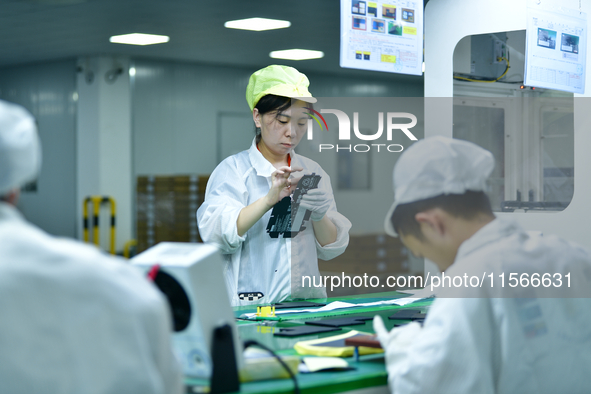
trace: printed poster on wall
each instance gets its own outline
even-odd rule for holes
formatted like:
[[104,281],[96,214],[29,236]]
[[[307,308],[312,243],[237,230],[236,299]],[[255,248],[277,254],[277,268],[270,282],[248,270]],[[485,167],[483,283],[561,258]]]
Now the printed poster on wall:
[[527,16],[525,75],[524,82],[526,86],[531,86],[566,91],[574,93],[584,93],[586,60],[587,22],[587,14],[578,10],[561,7],[558,2],[546,0],[528,0]]
[[423,0],[407,1],[397,1],[393,0],[383,1],[349,0],[341,0],[341,33],[340,66],[346,68],[350,68],[417,75],[422,75],[423,51]]

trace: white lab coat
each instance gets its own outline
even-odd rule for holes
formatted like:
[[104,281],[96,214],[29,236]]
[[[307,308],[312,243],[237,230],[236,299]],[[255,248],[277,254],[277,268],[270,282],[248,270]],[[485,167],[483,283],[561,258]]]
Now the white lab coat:
[[[334,202],[326,215],[337,227],[337,241],[323,247],[316,241],[311,221],[307,222],[306,229],[293,238],[271,238],[266,230],[272,210],[267,211],[244,236],[240,237],[237,232],[236,223],[240,210],[267,194],[271,185],[271,175],[276,169],[263,156],[258,150],[254,139],[250,149],[228,157],[218,165],[209,179],[204,202],[196,213],[200,235],[204,241],[215,244],[223,251],[226,261],[224,272],[232,306],[272,303],[279,302],[288,298],[317,298],[326,297],[325,287],[308,286],[308,280],[302,288],[302,276],[316,277],[316,285],[320,284],[318,259],[329,260],[343,253],[349,242],[348,232],[351,226],[349,220],[339,213]],[[318,164],[311,160],[291,152],[291,167],[304,167],[302,174],[315,173],[322,176],[319,187],[327,188],[332,195],[330,178]],[[239,299],[239,293],[262,293],[264,297],[252,301]]]
[[[535,293],[512,292],[505,277],[505,289],[500,288],[499,273],[526,272],[534,265],[542,272],[556,273],[570,271],[591,284],[591,259],[584,249],[553,236],[529,235],[513,222],[497,219],[484,227],[461,245],[454,263],[445,273],[451,276],[460,276],[486,272],[495,274],[494,288],[488,285],[489,277],[482,288],[463,288],[459,291],[441,292],[430,308],[423,327],[408,346],[397,346],[393,340],[387,350],[387,362],[390,388],[393,393],[480,393],[590,393],[588,376],[591,371],[591,298],[538,298]],[[512,298],[513,294],[526,298]]]
[[86,394],[141,393],[168,394],[182,392],[182,378],[179,366],[172,352],[170,339],[171,319],[163,297],[135,268],[102,254],[96,248],[70,240],[54,238],[26,222],[13,206],[0,201],[0,393]]

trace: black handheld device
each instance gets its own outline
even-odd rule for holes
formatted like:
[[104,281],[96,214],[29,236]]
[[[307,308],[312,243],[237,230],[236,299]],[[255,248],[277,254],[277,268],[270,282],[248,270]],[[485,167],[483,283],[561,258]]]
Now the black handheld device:
[[301,198],[310,190],[317,188],[322,176],[313,174],[303,176],[298,183],[292,196],[286,196],[274,206],[266,230],[269,234],[271,238],[277,238],[281,235],[285,238],[290,238],[294,237],[301,231],[305,230],[304,222],[308,220],[311,215],[311,211],[304,209],[300,209]]

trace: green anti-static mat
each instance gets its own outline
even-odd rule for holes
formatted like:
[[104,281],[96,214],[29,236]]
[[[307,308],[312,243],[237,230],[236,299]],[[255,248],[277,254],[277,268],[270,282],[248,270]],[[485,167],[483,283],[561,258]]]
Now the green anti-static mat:
[[[337,301],[341,301],[355,304],[373,302],[407,297],[408,294],[401,293],[394,291],[390,292],[376,293],[371,294],[347,296],[316,299],[311,299],[306,301],[328,304]],[[258,305],[251,306],[246,306],[234,307],[235,317],[239,318],[243,313],[255,313]],[[320,309],[311,307],[312,308],[297,308],[300,309]],[[285,304],[289,304],[289,302],[285,302]]]
[[[399,309],[410,308],[423,308],[430,305],[433,300],[429,299],[423,301],[419,301],[402,307],[397,305],[387,305],[364,307],[359,307],[339,309],[331,311],[319,312],[290,313],[277,315],[282,321],[289,320],[300,320],[342,316],[353,314],[372,313],[387,310],[395,311]],[[351,296],[326,299],[310,300],[313,301],[324,302],[328,303],[336,301],[341,301],[356,304],[383,301],[399,298],[407,297],[407,294],[395,292],[382,293],[372,294],[371,299],[369,295],[361,296]],[[256,313],[256,307],[239,307],[234,309],[236,318],[245,313]],[[308,309],[319,309],[317,308],[305,308]]]
[[[237,321],[239,333],[241,340],[253,339],[271,348],[281,355],[297,355],[293,347],[298,341],[312,339],[306,336],[291,338],[277,337],[272,335],[284,327],[293,327],[303,325],[308,320],[335,317],[355,314],[364,315],[380,315],[384,321],[387,329],[391,329],[394,325],[404,322],[387,319],[397,310],[412,308],[426,310],[433,300],[426,300],[401,307],[393,305],[376,307],[363,307],[332,311],[323,313],[309,313],[291,314],[285,316],[286,320],[280,321],[249,321],[241,320]],[[387,387],[387,373],[385,369],[383,355],[379,354],[362,356],[358,363],[352,358],[345,358],[355,370],[323,372],[296,375],[302,393],[329,394],[369,388],[379,386]],[[281,379],[246,383],[241,385],[240,393],[293,393],[293,382],[289,379]],[[343,301],[353,303],[373,302],[403,297],[408,295],[395,292],[389,292],[357,296],[351,296],[326,299],[308,300],[316,302],[329,303],[335,301]],[[318,334],[318,338],[326,337],[354,329],[363,332],[373,333],[372,320],[367,320],[364,326],[343,327],[343,331]],[[188,378],[184,382],[189,386],[197,386],[195,391],[191,389],[186,392],[202,392],[203,386],[207,385],[207,381]],[[237,307],[233,309],[238,316],[244,313],[256,312],[256,307]]]
[[[331,372],[322,372],[302,374],[296,374],[301,393],[328,394],[345,392],[353,390],[366,389],[372,387],[387,385],[387,373],[385,370],[383,354],[374,354],[372,355],[362,356],[360,362],[355,362],[353,358],[346,358],[349,365],[356,369],[352,370]],[[251,393],[268,394],[272,393],[281,394],[293,393],[293,381],[290,379],[276,379],[263,381],[244,383],[241,384],[240,393]],[[190,386],[195,385],[201,386],[208,384],[205,380],[187,378],[184,383]],[[197,386],[195,391],[188,389],[187,393],[196,392],[204,392]]]
[[394,311],[399,309],[408,308],[424,308],[428,306],[432,303],[432,300],[426,300],[413,303],[403,307],[396,305],[387,305],[367,307],[360,307],[344,309],[340,309],[332,311],[322,312],[316,313],[312,312],[281,315],[281,320],[301,320],[331,317],[342,316],[352,314],[360,314],[375,313],[386,310],[390,310]]

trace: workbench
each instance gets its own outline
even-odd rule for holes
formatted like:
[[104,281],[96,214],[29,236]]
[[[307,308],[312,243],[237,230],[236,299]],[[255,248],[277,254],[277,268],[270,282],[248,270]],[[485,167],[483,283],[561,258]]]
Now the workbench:
[[[380,315],[390,330],[395,322],[387,318],[401,308],[427,309],[433,300],[424,300],[402,307],[394,305],[362,307],[317,313],[311,312],[285,315],[281,315],[282,321],[256,321],[236,320],[241,340],[254,340],[273,349],[278,355],[298,355],[293,348],[296,342],[343,334],[351,330],[373,333],[372,320],[367,321],[362,325],[343,327],[341,331],[322,333],[291,338],[277,337],[272,334],[281,328],[305,324],[305,320],[319,320],[333,317],[354,316],[367,316]],[[383,354],[362,355],[357,363],[353,357],[345,358],[354,370],[330,372],[303,373],[296,375],[301,393],[329,394],[346,392],[364,394],[388,393],[386,373]],[[293,393],[293,382],[290,378],[242,383],[240,393]],[[315,302],[329,303],[335,301],[343,301],[353,303],[362,303],[380,301],[387,299],[406,297],[407,294],[395,292],[384,292],[371,294],[309,300]],[[186,378],[185,383],[189,386],[187,392],[202,392],[207,382],[199,379]],[[239,318],[242,314],[256,312],[256,307],[234,307],[235,316]]]

